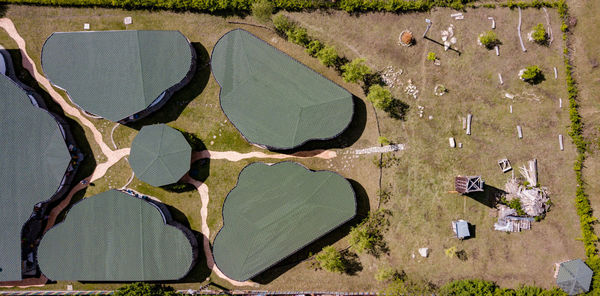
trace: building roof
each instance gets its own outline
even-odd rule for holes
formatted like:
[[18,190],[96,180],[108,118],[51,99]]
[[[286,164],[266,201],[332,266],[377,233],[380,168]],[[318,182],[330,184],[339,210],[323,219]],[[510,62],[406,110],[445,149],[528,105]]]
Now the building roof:
[[0,107],[0,163],[2,168],[0,172],[0,245],[0,281],[12,281],[21,279],[21,229],[31,215],[35,204],[50,199],[59,187],[71,158],[57,122],[47,111],[34,106],[25,91],[9,78],[0,74],[0,96],[2,100]]
[[161,186],[176,183],[185,173],[189,171],[191,159],[191,147],[180,132],[164,124],[156,124],[158,125],[144,126],[136,136],[132,142],[129,162],[136,176],[141,180],[153,186]]
[[191,267],[193,260],[193,250],[190,242],[182,231],[166,223],[163,213],[158,207],[146,201],[115,190],[111,190],[85,199],[74,205],[67,215],[65,221],[51,228],[44,236],[38,249],[38,261],[42,273],[53,280],[108,281],[141,281],[176,280],[184,277]]
[[352,95],[344,89],[246,31],[237,29],[224,34],[214,47],[211,59],[212,71],[221,88],[220,101],[223,111],[235,126],[249,142],[275,149],[291,149],[313,139],[330,139],[342,133],[350,123],[353,115],[353,104]]
[[575,259],[560,264],[559,271],[557,277],[557,285],[569,295],[575,295],[580,293],[584,293],[589,291],[590,286],[593,274],[593,272],[581,259]]
[[82,32],[54,32],[45,42],[42,52],[42,63],[45,74],[54,84],[66,90],[75,104],[89,112],[113,121],[118,121],[145,109],[149,106],[167,89],[183,80],[192,67],[192,48],[185,36],[177,31],[86,31]]
[[213,254],[216,264],[223,273],[234,280],[243,281],[253,277],[354,217],[356,212],[355,192],[349,182],[338,174],[328,171],[311,171],[296,163],[290,162],[283,162],[272,165],[261,163],[253,163],[244,168],[239,176],[237,185],[228,195],[223,206],[223,226],[215,238],[213,245]]

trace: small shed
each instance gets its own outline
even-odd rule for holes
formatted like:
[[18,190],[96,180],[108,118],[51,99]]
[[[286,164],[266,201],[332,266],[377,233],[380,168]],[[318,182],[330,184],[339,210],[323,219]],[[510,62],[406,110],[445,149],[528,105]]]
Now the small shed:
[[467,221],[460,219],[462,220],[452,221],[452,225],[453,231],[456,237],[459,239],[469,238],[470,236],[469,225]]
[[588,292],[589,290],[593,274],[593,271],[580,259],[576,259],[560,263],[557,279],[557,285],[569,295],[574,295]]
[[458,193],[465,194],[472,192],[479,192],[484,191],[484,182],[481,178],[481,176],[457,176],[455,179],[455,189]]

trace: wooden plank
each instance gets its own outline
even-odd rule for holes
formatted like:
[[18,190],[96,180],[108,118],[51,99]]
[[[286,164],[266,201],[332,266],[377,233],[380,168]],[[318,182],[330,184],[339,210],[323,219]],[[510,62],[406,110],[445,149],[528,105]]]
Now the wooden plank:
[[449,140],[449,144],[451,148],[455,148],[456,144],[455,143],[455,139],[452,137],[450,137]]
[[472,114],[468,114],[467,119],[467,126],[466,133],[467,135],[471,135],[471,128]]
[[563,139],[563,135],[561,134],[559,134],[558,137],[560,149],[562,151],[564,150]]
[[521,30],[522,16],[522,12],[520,7],[518,7],[519,16],[518,29],[518,35],[520,42],[521,47],[523,52],[525,52],[527,51],[524,45],[521,34]]
[[498,77],[501,85],[503,85],[504,84],[501,73],[498,73]]
[[520,140],[521,138],[522,140],[523,135],[522,134],[522,129],[520,125],[517,125],[518,136]]

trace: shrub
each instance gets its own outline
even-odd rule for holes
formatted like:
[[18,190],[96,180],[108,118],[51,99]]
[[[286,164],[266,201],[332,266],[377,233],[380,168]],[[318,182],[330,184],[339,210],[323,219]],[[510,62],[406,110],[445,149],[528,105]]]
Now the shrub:
[[379,136],[378,139],[378,143],[382,145],[390,145],[391,143],[391,141],[387,138],[383,136]]
[[317,40],[312,40],[314,41],[310,41],[305,51],[310,55],[314,57],[324,48],[324,46],[321,42]]
[[427,60],[430,61],[435,61],[436,59],[436,54],[433,52],[429,52],[427,56]]
[[124,286],[116,290],[114,294],[116,296],[178,296],[182,294],[176,292],[173,287],[154,284],[145,283],[141,282],[136,282]]
[[273,24],[275,28],[278,33],[283,35],[287,35],[288,34],[286,33],[296,26],[286,17],[287,16],[281,14],[277,14],[272,18]]
[[525,216],[526,214],[522,208],[522,205],[520,199],[516,198],[513,199],[507,203],[507,206],[512,209],[516,210],[517,214],[521,216]]
[[379,268],[377,272],[374,277],[377,282],[384,282],[392,280],[394,280],[400,277],[400,275],[397,270],[391,267],[388,266],[386,267]]
[[327,246],[318,254],[316,255],[315,260],[319,263],[320,267],[327,271],[339,273],[343,273],[346,269],[341,253],[332,246]]
[[447,257],[452,258],[456,255],[457,251],[457,247],[456,246],[452,246],[452,247],[445,249],[444,252]]
[[392,94],[389,90],[381,86],[382,85],[372,85],[369,89],[368,95],[367,96],[367,100],[371,102],[377,108],[383,110],[389,109],[393,102]]
[[335,48],[331,46],[325,46],[324,48],[319,51],[316,55],[319,60],[322,64],[326,66],[331,67],[335,66],[339,59],[339,57]]
[[343,73],[342,75],[345,82],[357,82],[360,80],[364,80],[365,76],[372,73],[369,67],[364,64],[366,60],[363,58],[359,58],[351,61],[351,62],[341,66]]
[[539,24],[533,27],[533,32],[531,36],[533,40],[537,43],[542,45],[546,45],[548,42],[548,35],[542,23]]
[[294,26],[289,30],[285,32],[289,41],[296,44],[306,47],[309,43],[309,39],[307,31],[305,28],[297,27]]
[[493,282],[481,280],[458,280],[446,284],[439,289],[439,295],[444,296],[462,296],[481,295],[492,296],[499,289],[497,285]]
[[382,209],[375,212],[370,212],[368,217],[356,227],[352,227],[350,233],[350,249],[358,254],[365,252],[378,256],[381,251],[385,251],[386,248],[383,236],[384,228],[388,226],[389,222],[385,216],[385,213]]
[[480,43],[488,49],[492,49],[496,46],[501,44],[501,43],[496,34],[494,31],[490,30],[480,35],[479,38]]
[[541,70],[537,65],[533,65],[533,66],[526,67],[521,76],[521,79],[526,82],[532,84],[537,84],[544,80],[545,79],[543,74]]
[[252,14],[259,22],[266,23],[271,19],[272,14],[274,10],[274,6],[273,3],[268,0],[258,0],[252,4],[251,9]]

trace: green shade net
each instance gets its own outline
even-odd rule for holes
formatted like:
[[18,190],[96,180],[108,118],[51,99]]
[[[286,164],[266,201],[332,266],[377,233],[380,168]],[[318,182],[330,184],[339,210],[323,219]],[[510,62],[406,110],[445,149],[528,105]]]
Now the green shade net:
[[221,271],[231,278],[240,281],[249,279],[285,258],[354,217],[356,212],[356,203],[353,188],[347,180],[334,172],[324,171],[313,172],[296,163],[290,162],[283,162],[273,165],[261,163],[253,163],[244,168],[240,174],[237,185],[228,195],[223,206],[223,226],[213,242],[213,254],[215,262]]
[[557,285],[569,295],[574,295],[587,292],[588,293],[593,274],[593,272],[580,258],[575,260],[568,261],[560,264],[559,271],[557,278]]
[[55,226],[44,235],[38,250],[38,261],[42,273],[53,280],[110,281],[140,281],[173,280],[183,278],[191,267],[193,260],[192,246],[182,231],[165,223],[161,211],[151,203],[115,190],[111,190],[85,199],[74,205],[67,215],[65,221]]
[[177,31],[89,31],[87,32],[62,32],[54,33],[47,39],[42,51],[42,63],[45,74],[56,85],[66,90],[75,104],[89,112],[113,121],[118,121],[145,109],[149,106],[167,89],[183,80],[192,67],[192,48],[185,36]]
[[164,124],[160,124],[143,127],[133,140],[130,155],[129,162],[134,172],[139,179],[153,186],[161,186],[177,182],[190,169],[191,155],[191,147],[180,132]]
[[353,115],[353,105],[352,96],[349,92],[249,33],[243,30],[237,29],[225,34],[214,47],[211,59],[212,71],[221,88],[220,99],[222,109],[229,119],[249,142],[277,149],[288,149],[296,147],[311,139],[330,139],[342,133],[349,124]]
[[0,106],[0,205],[0,257],[0,281],[10,281],[21,280],[21,231],[24,224],[29,218],[36,203],[50,199],[57,190],[64,175],[71,158],[57,122],[48,112],[32,105],[31,101],[26,92],[6,76],[0,74],[0,98],[2,102]]

